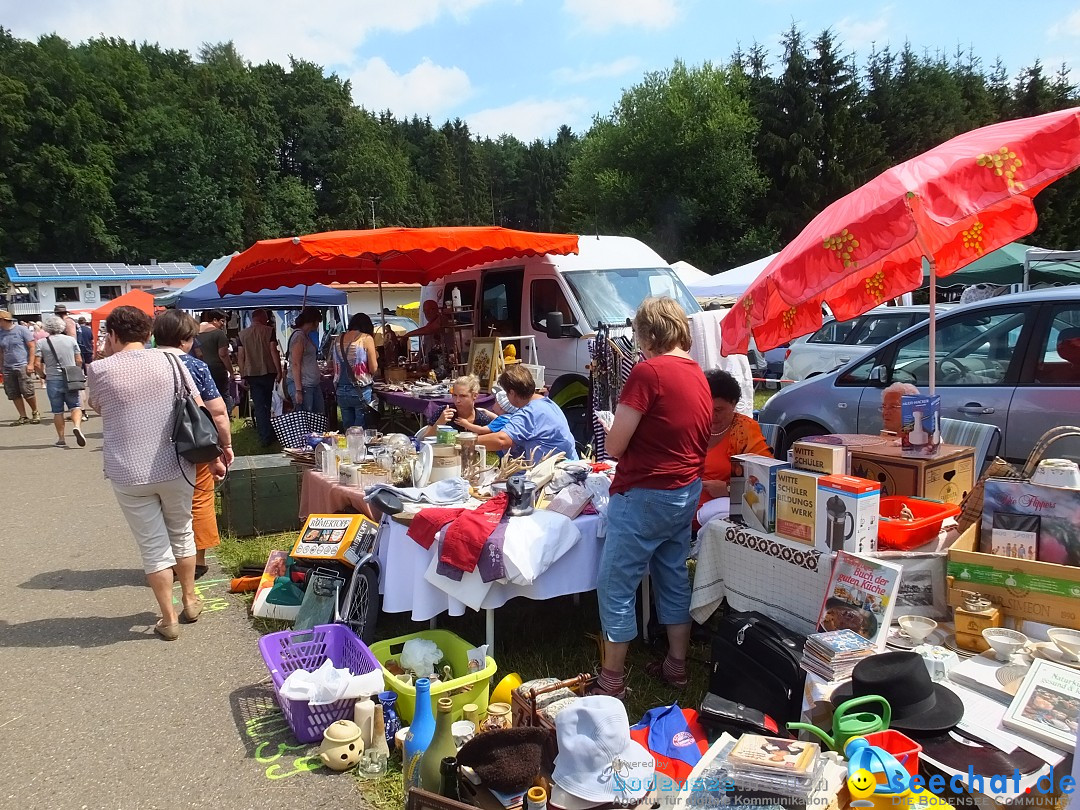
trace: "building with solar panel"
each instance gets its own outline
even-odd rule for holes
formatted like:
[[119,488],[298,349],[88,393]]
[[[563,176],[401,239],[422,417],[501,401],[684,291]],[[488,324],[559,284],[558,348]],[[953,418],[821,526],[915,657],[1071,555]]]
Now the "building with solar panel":
[[135,289],[140,289],[152,294],[182,287],[202,271],[203,267],[187,263],[153,263],[146,265],[132,265],[112,263],[40,264],[18,264],[5,268],[11,285],[8,289],[6,306],[17,318],[25,320],[40,320],[44,315],[52,312],[56,304],[65,304],[70,313],[89,312],[105,303]]

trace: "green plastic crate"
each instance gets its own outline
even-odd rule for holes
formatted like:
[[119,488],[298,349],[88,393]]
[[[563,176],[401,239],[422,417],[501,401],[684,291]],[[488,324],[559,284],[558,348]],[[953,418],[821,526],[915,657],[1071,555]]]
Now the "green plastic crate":
[[[406,641],[413,639],[425,639],[434,642],[445,656],[438,667],[449,664],[453,672],[468,672],[468,650],[477,646],[446,630],[427,630],[421,632],[374,643],[369,648],[381,665],[387,689],[395,692],[398,696],[395,708],[404,723],[411,723],[416,706],[416,691],[414,686],[405,684],[386,669],[385,662],[399,655]],[[447,682],[440,682],[431,688],[433,711],[440,696],[448,692],[453,702],[452,720],[462,720],[462,710],[465,705],[472,703],[477,705],[482,715],[486,711],[489,698],[490,680],[497,670],[496,661],[488,655],[485,668],[478,672],[470,673]]]

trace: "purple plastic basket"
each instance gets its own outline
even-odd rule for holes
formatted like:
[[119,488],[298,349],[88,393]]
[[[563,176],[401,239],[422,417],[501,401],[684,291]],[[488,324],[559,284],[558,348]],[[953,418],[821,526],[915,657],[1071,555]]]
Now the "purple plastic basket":
[[340,624],[314,626],[311,630],[278,632],[263,636],[259,642],[260,651],[272,678],[275,695],[293,733],[301,743],[321,742],[325,730],[335,721],[353,718],[354,700],[348,699],[325,705],[311,706],[304,700],[290,700],[280,696],[280,688],[289,674],[298,669],[313,671],[329,659],[336,668],[346,668],[356,676],[380,669],[378,661],[369,649],[348,626]]

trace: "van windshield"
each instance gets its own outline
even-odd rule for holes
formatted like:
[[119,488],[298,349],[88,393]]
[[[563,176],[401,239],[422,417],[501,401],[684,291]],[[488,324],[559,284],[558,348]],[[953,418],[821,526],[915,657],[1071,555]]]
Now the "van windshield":
[[688,314],[699,312],[701,308],[673,272],[669,268],[634,269],[578,270],[565,272],[564,277],[571,287],[591,327],[599,323],[624,325],[627,319],[632,319],[640,302],[649,295],[666,295],[675,299]]

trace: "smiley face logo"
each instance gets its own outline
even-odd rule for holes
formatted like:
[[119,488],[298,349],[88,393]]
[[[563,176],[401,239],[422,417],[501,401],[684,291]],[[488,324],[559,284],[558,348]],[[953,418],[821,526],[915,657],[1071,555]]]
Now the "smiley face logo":
[[[877,780],[870,772],[864,769],[859,769],[848,775],[847,782],[850,794],[852,799],[859,800],[867,799],[875,792],[877,785]],[[852,807],[867,806],[872,806],[871,802],[860,803],[852,802]]]

